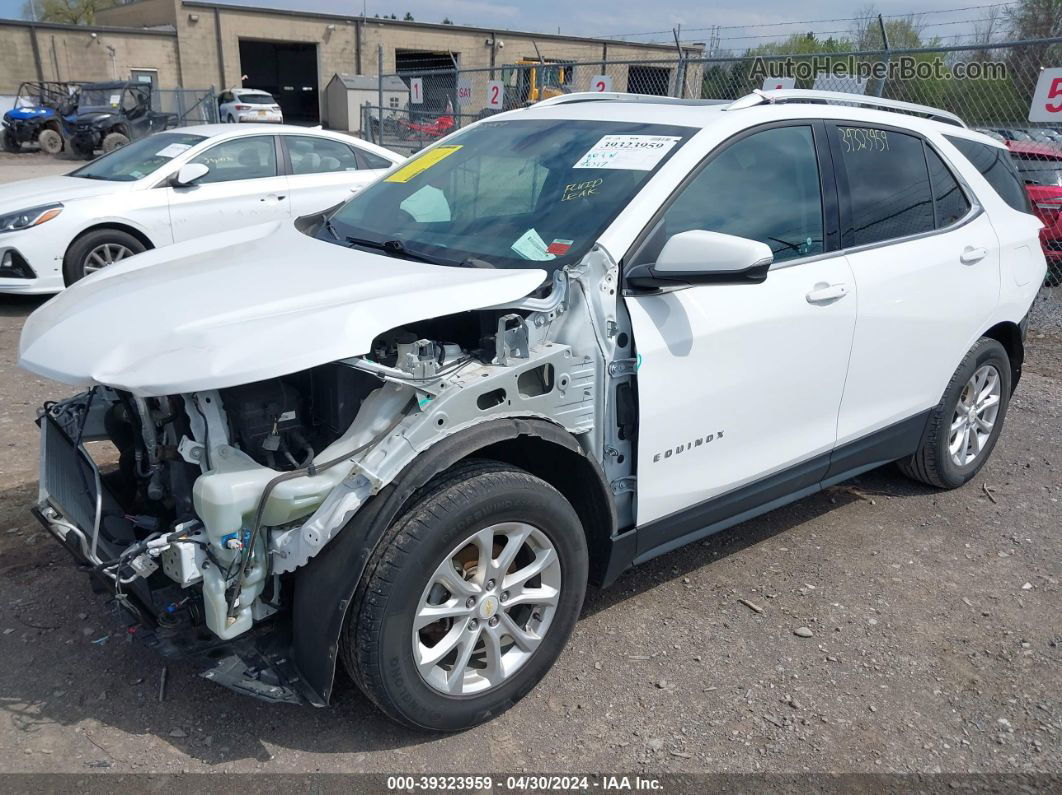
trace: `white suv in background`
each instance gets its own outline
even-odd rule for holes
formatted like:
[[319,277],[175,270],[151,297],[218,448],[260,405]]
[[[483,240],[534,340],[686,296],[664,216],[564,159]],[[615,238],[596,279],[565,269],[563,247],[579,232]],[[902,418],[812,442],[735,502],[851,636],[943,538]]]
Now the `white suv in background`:
[[[424,151],[333,211],[146,253],[84,280],[31,315],[19,346],[22,367],[89,391],[42,408],[42,484],[36,515],[144,625],[136,635],[200,660],[211,680],[269,700],[324,704],[331,698],[337,662],[388,716],[415,727],[457,731],[498,715],[531,690],[559,656],[580,613],[587,582],[608,585],[627,568],[885,463],[938,488],[958,488],[976,475],[998,440],[1024,357],[1025,317],[1047,269],[1024,190],[1003,146],[942,111],[863,96],[782,90],[721,104],[614,94],[570,94],[473,124]],[[98,438],[115,442],[122,465],[100,474],[82,445]]]
[[220,122],[227,123],[257,122],[262,123],[283,123],[283,114],[280,106],[270,93],[260,90],[244,88],[227,90],[218,96]]

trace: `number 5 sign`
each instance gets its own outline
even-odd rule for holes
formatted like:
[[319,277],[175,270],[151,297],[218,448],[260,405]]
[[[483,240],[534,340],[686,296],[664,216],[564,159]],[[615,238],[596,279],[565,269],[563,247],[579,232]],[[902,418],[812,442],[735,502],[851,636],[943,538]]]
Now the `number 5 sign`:
[[610,76],[606,75],[595,75],[591,77],[589,91],[603,93],[612,91],[612,80]]
[[1029,120],[1035,122],[1062,122],[1062,68],[1051,68],[1041,71],[1032,100],[1029,115]]
[[496,80],[492,80],[487,82],[487,107],[500,109],[504,107],[504,82]]

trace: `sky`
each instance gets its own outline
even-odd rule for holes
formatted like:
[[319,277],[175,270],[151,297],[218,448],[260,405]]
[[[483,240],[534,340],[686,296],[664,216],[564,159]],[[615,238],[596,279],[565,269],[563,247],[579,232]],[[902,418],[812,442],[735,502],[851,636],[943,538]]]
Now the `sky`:
[[[791,33],[812,31],[842,35],[853,25],[848,21],[833,21],[857,16],[866,3],[841,0],[820,0],[798,4],[788,0],[761,0],[751,3],[729,0],[709,6],[701,0],[666,0],[647,15],[645,0],[524,0],[445,0],[286,0],[223,0],[230,4],[319,11],[343,14],[361,14],[363,5],[368,16],[412,13],[417,21],[440,23],[445,15],[458,24],[540,32],[596,36],[656,32],[629,38],[636,41],[671,40],[670,28],[681,24],[683,41],[707,41],[711,25],[727,26],[720,32],[723,48],[741,50]],[[937,35],[952,43],[955,36],[973,33],[973,20],[985,19],[994,0],[880,0],[874,4],[879,12],[890,16],[919,12],[926,36]],[[0,17],[22,17],[23,0],[0,0]],[[781,25],[776,23],[805,20],[823,20],[807,24]]]

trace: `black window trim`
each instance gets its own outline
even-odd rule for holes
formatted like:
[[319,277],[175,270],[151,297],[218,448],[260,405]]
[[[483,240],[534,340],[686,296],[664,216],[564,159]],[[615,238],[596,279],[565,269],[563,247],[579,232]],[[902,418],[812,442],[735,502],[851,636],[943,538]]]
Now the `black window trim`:
[[[287,137],[301,137],[321,139],[331,141],[346,147],[351,150],[357,167],[355,173],[367,170],[359,148],[349,142],[323,135],[316,135],[309,131],[282,132],[275,137],[284,140],[277,155],[282,149],[285,174],[291,176],[308,176],[304,174],[295,174],[290,157],[290,150],[287,143]],[[328,173],[352,173],[350,172],[324,172]]]
[[[746,128],[717,143],[690,171],[671,192],[639,233],[620,262],[620,272],[625,275],[628,268],[638,263],[638,258],[666,213],[678,198],[712,161],[731,146],[751,136],[768,130],[789,127],[811,127],[818,168],[823,216],[823,252],[772,263],[769,270],[778,270],[834,257],[841,253],[839,246],[840,217],[835,167],[827,136],[824,120],[813,118],[798,118],[773,121]],[[625,295],[645,295],[647,290],[626,287],[625,282],[622,286]],[[685,284],[664,290],[685,289]]]
[[[923,157],[929,178],[928,160],[925,152],[926,146],[940,157],[966,196],[970,209],[964,216],[948,226],[856,246],[841,247],[840,252],[846,255],[860,253],[878,248],[921,239],[952,232],[971,222],[983,212],[983,208],[970,186],[945,153],[924,135],[911,129],[886,124],[832,118],[823,120],[828,127],[860,127],[883,130],[919,139],[923,146]],[[841,224],[843,229],[850,206],[849,188],[844,170],[839,166],[835,172]],[[837,135],[828,136],[831,151],[835,160],[842,160]],[[930,181],[930,190],[933,201],[934,227],[936,227],[936,198]]]

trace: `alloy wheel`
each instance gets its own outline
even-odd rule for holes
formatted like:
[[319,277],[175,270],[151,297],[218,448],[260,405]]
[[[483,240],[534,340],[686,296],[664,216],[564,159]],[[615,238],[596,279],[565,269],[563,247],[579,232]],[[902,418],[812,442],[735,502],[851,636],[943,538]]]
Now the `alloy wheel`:
[[949,443],[949,453],[953,462],[961,468],[974,462],[985,448],[994,428],[1001,402],[1001,380],[999,371],[990,363],[978,368],[960,393],[950,428]]
[[87,275],[135,254],[132,250],[120,243],[103,243],[90,250],[83,262],[83,272]]
[[531,658],[551,626],[561,593],[561,563],[554,545],[540,529],[526,523],[508,522],[485,527],[465,539],[446,556],[432,573],[418,603],[412,629],[413,659],[422,678],[431,688],[448,695],[481,694],[504,683]]

